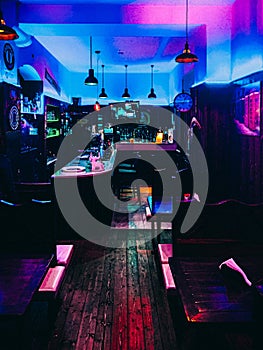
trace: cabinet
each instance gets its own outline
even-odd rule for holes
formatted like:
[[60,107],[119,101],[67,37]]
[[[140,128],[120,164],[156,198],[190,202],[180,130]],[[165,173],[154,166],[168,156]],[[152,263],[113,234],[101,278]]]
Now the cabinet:
[[54,106],[50,105],[47,105],[46,108],[46,138],[56,137],[60,136],[61,132],[61,127],[60,112],[59,107]]
[[54,171],[54,167],[56,160],[57,154],[60,146],[63,139],[70,131],[71,122],[70,121],[70,117],[68,111],[68,104],[55,99],[50,97],[45,96],[44,100],[45,105],[44,120],[44,130],[45,128],[44,137],[44,149],[45,159],[47,174],[47,179],[49,180]]
[[47,104],[45,108],[45,133],[46,147],[46,151],[47,157],[55,157],[58,151],[61,142],[62,136],[61,121],[60,110],[59,106],[51,105],[52,104]]

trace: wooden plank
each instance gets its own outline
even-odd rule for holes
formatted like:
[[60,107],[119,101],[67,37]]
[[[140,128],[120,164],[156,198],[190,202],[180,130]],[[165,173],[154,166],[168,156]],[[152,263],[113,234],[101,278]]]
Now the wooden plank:
[[98,313],[99,297],[101,293],[103,276],[104,276],[104,261],[105,257],[102,257],[87,265],[87,269],[92,272],[90,279],[90,283],[87,289],[87,294],[84,307],[82,311],[82,317],[81,319],[79,337],[75,348],[85,349],[89,350],[93,349],[97,320]]
[[116,263],[114,267],[114,298],[113,317],[112,334],[111,345],[108,349],[121,350],[128,350],[128,343],[127,322],[128,324],[127,315],[127,253],[126,249],[116,249],[115,254]]
[[110,253],[106,255],[104,265],[104,270],[99,300],[97,318],[95,334],[94,339],[93,350],[106,349],[110,348],[106,345],[110,344],[111,340],[112,316],[112,309],[114,294],[114,283],[113,275],[114,262],[115,258],[114,249],[112,249]]
[[[133,239],[134,245],[127,250],[127,274],[128,312],[128,350],[134,350],[138,349],[143,350],[145,349],[143,326],[142,309],[140,291],[140,286],[138,264],[137,256],[136,245],[135,239]],[[132,245],[132,233],[129,238],[131,238],[130,242]],[[136,233],[133,233],[135,237]]]
[[148,257],[146,249],[142,249],[137,251],[138,255],[138,266],[140,274],[139,279],[140,277],[141,301],[142,305],[143,327],[144,332],[145,346],[147,350],[152,350],[155,348],[162,349],[161,343],[155,345],[155,336],[160,339],[159,327],[154,327],[154,323],[153,318],[156,317],[153,299],[152,296],[152,288],[151,279],[148,262]]

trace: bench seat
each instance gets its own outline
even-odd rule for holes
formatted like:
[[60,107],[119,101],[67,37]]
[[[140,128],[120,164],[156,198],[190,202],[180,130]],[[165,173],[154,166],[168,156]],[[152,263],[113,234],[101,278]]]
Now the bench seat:
[[55,297],[56,296],[63,279],[65,274],[65,266],[56,266],[54,267],[50,267],[47,272],[40,286],[38,291],[41,293],[48,293],[54,296]]
[[69,264],[73,254],[73,247],[75,247],[71,244],[58,244],[56,245],[57,259],[57,265],[61,265],[67,267]]

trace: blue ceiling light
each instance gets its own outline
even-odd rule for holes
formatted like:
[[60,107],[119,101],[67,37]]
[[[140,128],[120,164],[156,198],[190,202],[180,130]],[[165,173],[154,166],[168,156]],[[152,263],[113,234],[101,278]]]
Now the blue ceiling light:
[[178,63],[191,63],[198,62],[198,57],[194,54],[192,54],[189,48],[188,39],[188,0],[186,0],[186,41],[184,49],[182,54],[178,55],[175,60]]
[[108,97],[105,91],[104,84],[104,67],[106,66],[102,65],[102,87],[101,92],[99,96],[99,98],[108,98]]
[[19,38],[19,37],[15,30],[10,27],[6,25],[4,18],[3,20],[3,15],[1,9],[0,11],[0,40],[14,40]]
[[156,95],[154,91],[153,84],[153,69],[154,65],[151,65],[151,86],[150,95],[149,93],[148,98],[156,98]]
[[128,91],[127,82],[127,69],[128,65],[125,65],[125,87],[123,95],[122,93],[122,98],[130,98],[130,95]]
[[94,69],[92,69],[92,38],[90,35],[90,65],[89,74],[87,78],[86,77],[84,84],[85,82],[85,85],[93,86],[98,85],[98,81],[96,77],[94,75]]

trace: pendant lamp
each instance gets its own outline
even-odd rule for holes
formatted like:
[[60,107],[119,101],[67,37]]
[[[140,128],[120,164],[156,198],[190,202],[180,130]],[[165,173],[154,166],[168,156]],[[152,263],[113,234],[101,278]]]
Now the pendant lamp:
[[106,66],[102,65],[102,87],[101,92],[99,96],[99,98],[108,98],[108,97],[105,91],[104,84],[104,67]]
[[198,58],[196,55],[192,54],[189,48],[188,39],[188,0],[186,0],[186,41],[184,49],[182,54],[178,55],[175,59],[176,62],[181,63],[191,63],[198,62]]
[[128,65],[125,65],[125,87],[123,95],[122,93],[122,98],[130,98],[130,95],[128,91],[127,82],[127,69]]
[[151,65],[151,88],[150,92],[148,96],[148,98],[156,98],[156,95],[154,91],[153,84],[153,69],[154,65]]
[[10,27],[6,25],[4,18],[3,20],[3,15],[1,9],[0,11],[0,40],[14,40],[19,38],[19,37],[15,30]]
[[94,75],[94,69],[92,69],[92,38],[90,35],[90,65],[89,74],[87,78],[86,77],[84,84],[85,82],[85,85],[93,86],[98,84],[98,80],[97,79]]

